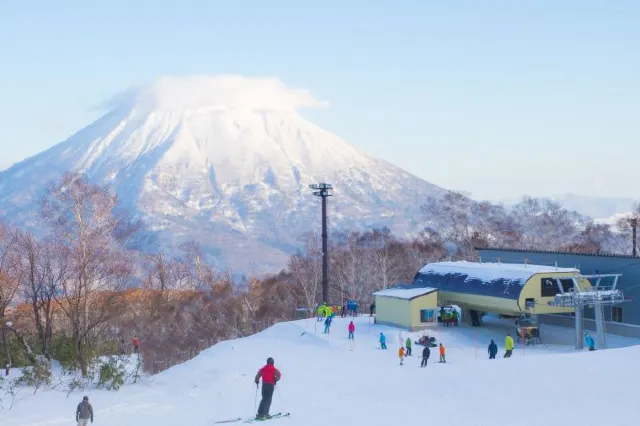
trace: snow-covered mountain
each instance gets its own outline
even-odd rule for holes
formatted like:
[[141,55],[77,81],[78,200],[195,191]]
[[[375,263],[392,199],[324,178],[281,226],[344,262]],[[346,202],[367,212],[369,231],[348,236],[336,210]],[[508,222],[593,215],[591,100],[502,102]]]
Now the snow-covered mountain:
[[196,239],[224,265],[237,271],[256,272],[282,267],[287,255],[299,245],[299,235],[320,226],[320,201],[308,188],[309,183],[326,182],[334,184],[335,196],[329,199],[329,226],[345,228],[386,225],[402,235],[421,228],[420,205],[427,196],[440,194],[443,190],[386,162],[374,158],[356,149],[338,137],[309,122],[298,113],[299,108],[324,106],[307,91],[290,89],[277,79],[224,75],[163,78],[150,85],[132,89],[111,99],[106,114],[65,141],[0,173],[0,216],[14,224],[37,228],[38,199],[45,186],[69,170],[83,170],[92,181],[112,186],[125,206],[141,214],[152,230],[157,231],[161,245],[175,247],[186,239]]

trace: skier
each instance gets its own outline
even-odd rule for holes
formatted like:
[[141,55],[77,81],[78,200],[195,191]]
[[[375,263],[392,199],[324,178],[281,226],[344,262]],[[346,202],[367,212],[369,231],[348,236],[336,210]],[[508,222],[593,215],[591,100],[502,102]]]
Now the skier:
[[269,411],[271,404],[274,390],[277,383],[281,378],[281,373],[274,365],[274,359],[270,357],[267,360],[267,364],[259,370],[255,377],[256,388],[259,384],[260,378],[262,378],[262,398],[257,412],[256,420],[262,420],[271,418]]
[[325,325],[324,333],[326,334],[329,333],[330,325],[331,327],[332,318],[331,316],[327,316],[324,323]]
[[88,396],[84,396],[82,402],[78,404],[76,412],[76,420],[78,426],[86,426],[90,419],[92,424],[94,419],[92,406],[89,402]]
[[514,343],[513,339],[510,334],[508,334],[505,339],[505,350],[504,358],[509,358],[511,355],[514,348]]
[[446,363],[445,354],[445,348],[442,343],[440,343],[439,348],[440,359],[439,362],[442,363]]
[[430,355],[430,350],[428,345],[426,345],[423,350],[422,352],[422,356],[421,367],[425,367],[427,366],[427,362]]
[[376,306],[374,301],[370,306],[370,316],[373,316]]
[[341,307],[341,317],[346,317],[347,313],[347,300],[345,299]]
[[405,343],[406,349],[406,354],[407,356],[411,356],[412,354],[412,343],[410,337],[408,337]]
[[488,347],[489,357],[489,359],[495,359],[496,355],[498,351],[497,345],[495,343],[493,339],[491,339],[491,341]]
[[132,343],[134,351],[134,353],[138,353],[139,349],[139,340],[137,336],[138,335],[134,335],[134,338],[132,339]]
[[381,347],[381,349],[387,349],[386,342],[386,336],[381,332],[380,331],[380,336],[379,340]]
[[400,365],[403,365],[403,361],[405,356],[405,349],[402,345],[399,349],[399,352],[398,352],[400,360]]
[[353,322],[354,321],[351,321],[348,327],[348,331],[349,333],[348,338],[350,339],[354,339],[354,336],[355,326]]
[[586,334],[585,340],[590,352],[595,350],[595,344],[594,339],[589,335],[591,334],[587,333]]

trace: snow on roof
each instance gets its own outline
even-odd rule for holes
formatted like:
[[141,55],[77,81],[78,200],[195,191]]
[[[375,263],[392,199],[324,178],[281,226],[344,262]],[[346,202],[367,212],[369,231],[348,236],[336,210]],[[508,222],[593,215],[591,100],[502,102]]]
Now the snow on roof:
[[373,293],[375,297],[376,296],[381,296],[402,299],[409,300],[432,292],[438,289],[428,287],[414,288],[407,289],[399,288],[393,288],[393,287]]
[[490,263],[485,263],[462,261],[454,262],[438,262],[425,265],[419,272],[423,274],[436,274],[440,275],[453,274],[463,274],[487,282],[501,279],[516,280],[521,281],[523,284],[534,275],[540,273],[569,273],[580,274],[579,270],[574,268],[562,268],[551,266],[528,264]]

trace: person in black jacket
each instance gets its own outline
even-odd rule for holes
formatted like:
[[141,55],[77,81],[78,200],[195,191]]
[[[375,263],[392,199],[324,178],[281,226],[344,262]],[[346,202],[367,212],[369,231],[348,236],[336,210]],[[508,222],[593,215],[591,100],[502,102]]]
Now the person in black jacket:
[[430,355],[430,350],[428,344],[423,348],[422,355],[421,367],[425,367],[427,364],[428,359]]
[[495,343],[493,339],[492,339],[488,347],[489,357],[491,359],[495,359],[496,355],[498,351],[497,345]]

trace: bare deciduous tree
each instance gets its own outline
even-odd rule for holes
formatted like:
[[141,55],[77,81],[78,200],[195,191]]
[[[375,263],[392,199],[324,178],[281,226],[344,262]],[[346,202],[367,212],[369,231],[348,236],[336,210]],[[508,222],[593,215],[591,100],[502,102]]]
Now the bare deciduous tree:
[[117,215],[117,197],[104,188],[89,184],[84,176],[70,173],[65,175],[59,183],[51,186],[42,201],[42,215],[51,228],[56,246],[69,259],[70,271],[55,297],[60,307],[70,320],[74,342],[76,358],[83,375],[88,375],[88,342],[98,328],[121,311],[124,300],[124,289],[131,283],[134,272],[134,259],[125,246],[135,238],[131,235],[139,231],[139,227],[124,216]]
[[8,341],[6,314],[7,309],[13,301],[19,290],[19,283],[20,279],[15,252],[15,247],[17,239],[17,233],[9,229],[0,222],[0,328],[2,331],[2,343],[5,348],[8,364],[12,363],[11,353]]

